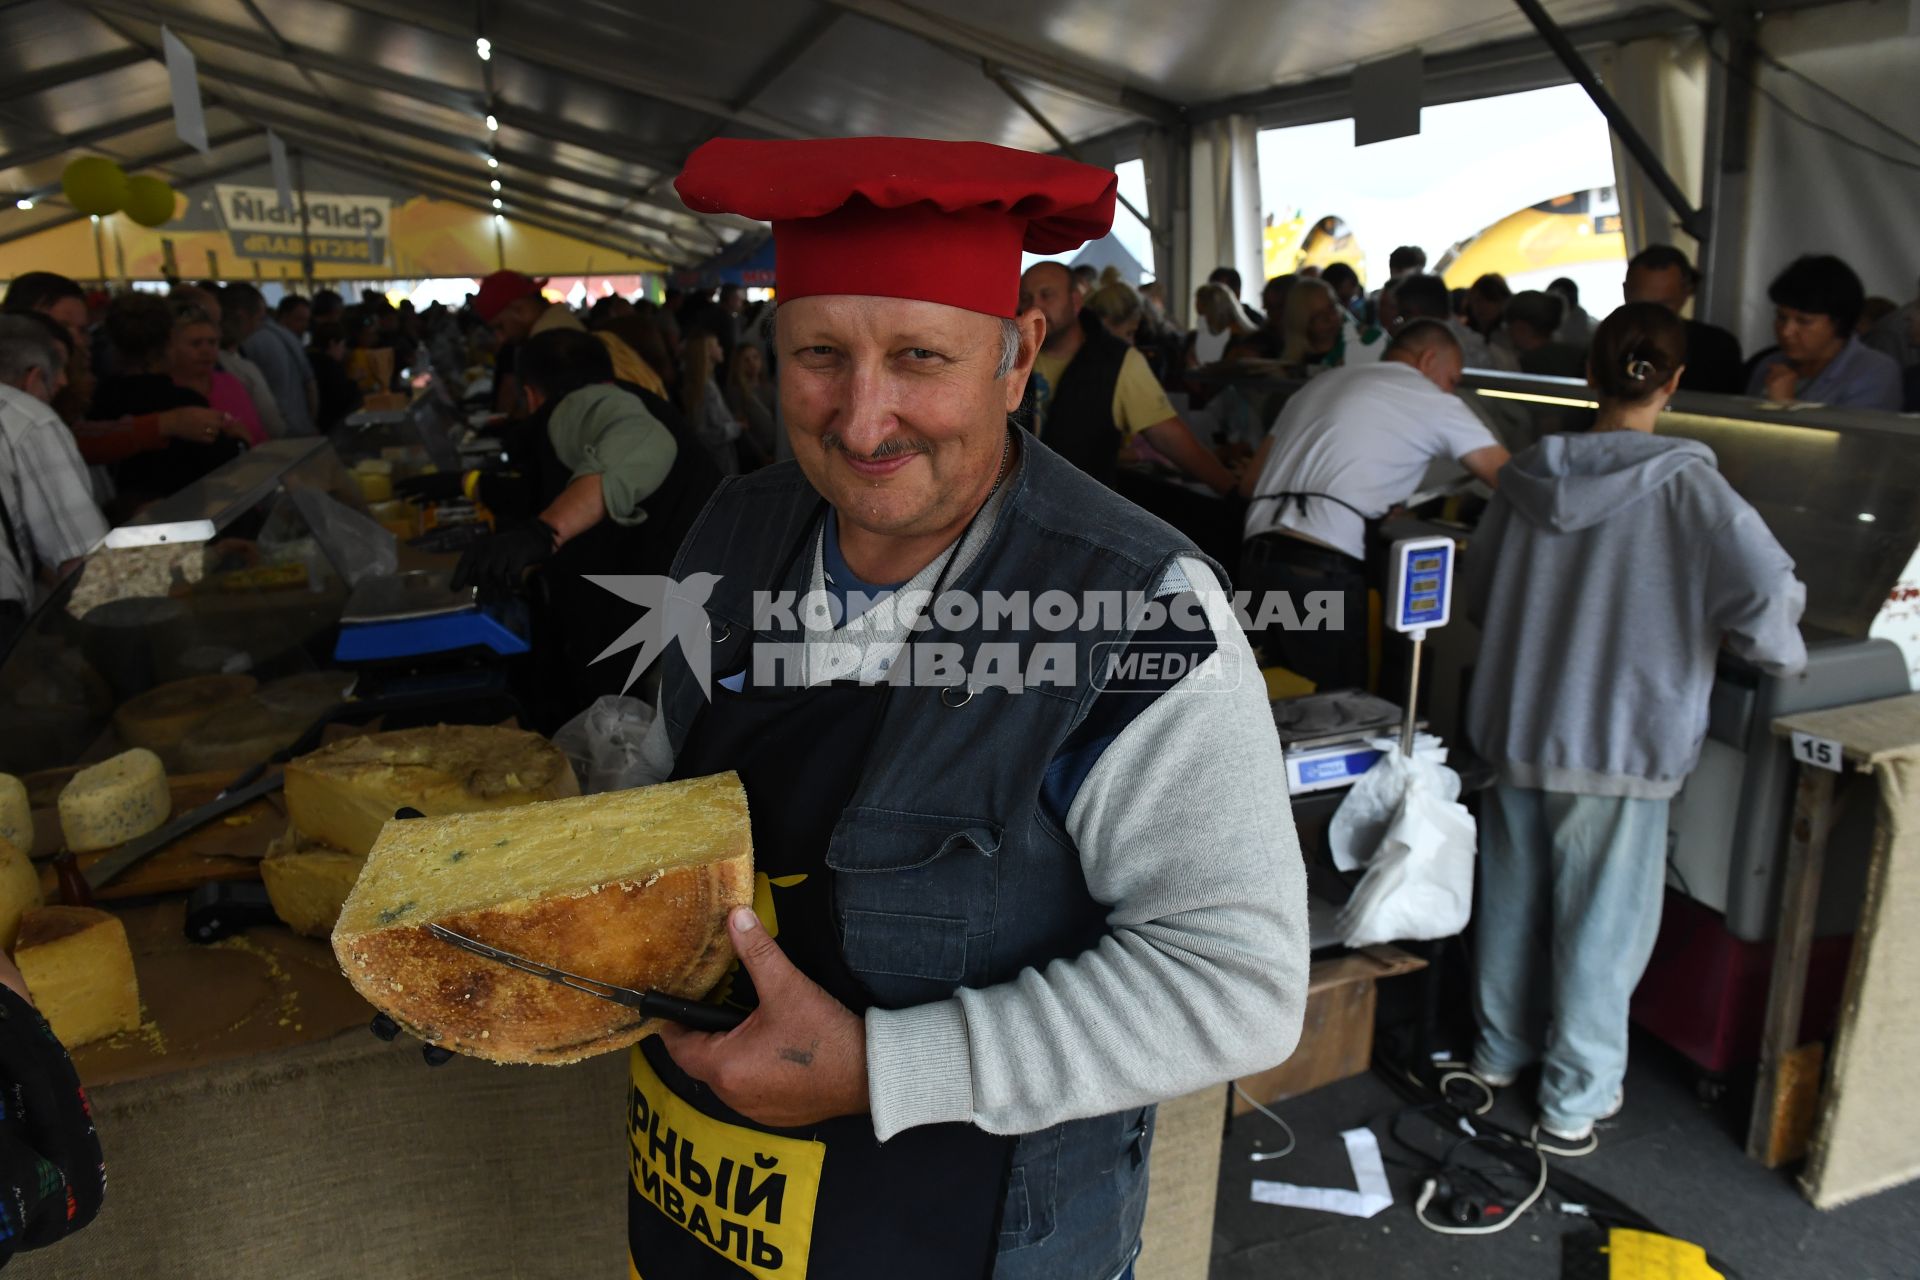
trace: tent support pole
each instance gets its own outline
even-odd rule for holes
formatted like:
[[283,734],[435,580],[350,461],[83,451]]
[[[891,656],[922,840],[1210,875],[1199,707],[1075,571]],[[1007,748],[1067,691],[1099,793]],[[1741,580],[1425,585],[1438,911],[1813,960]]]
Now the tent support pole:
[[[1083,159],[1075,146],[1006,75],[1004,71],[990,61],[982,60],[982,68],[987,78],[1037,123],[1052,138],[1063,153],[1070,158],[1079,161]],[[1163,232],[1146,213],[1121,194],[1116,193],[1118,202],[1146,227],[1154,237],[1159,238]]]
[[1703,245],[1708,239],[1710,221],[1705,211],[1692,204],[1647,141],[1603,85],[1565,33],[1547,13],[1539,0],[1514,0],[1517,5],[1573,79],[1584,89],[1622,144],[1679,219],[1682,229]]
[[1743,285],[1740,257],[1745,240],[1754,99],[1758,60],[1755,23],[1744,5],[1722,2],[1718,5],[1726,47],[1724,59],[1713,51],[1714,32],[1707,33],[1709,54],[1707,106],[1703,158],[1703,194],[1710,216],[1710,230],[1697,263],[1703,282],[1695,303],[1697,318],[1738,331]]
[[314,292],[315,279],[306,189],[304,181],[304,154],[297,149],[291,154],[300,219],[302,246],[302,268],[307,296],[311,297]]

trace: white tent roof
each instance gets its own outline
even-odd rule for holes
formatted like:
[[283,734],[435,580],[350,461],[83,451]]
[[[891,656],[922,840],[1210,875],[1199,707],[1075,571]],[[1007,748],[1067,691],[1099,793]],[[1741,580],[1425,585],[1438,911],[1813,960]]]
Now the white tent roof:
[[[0,190],[39,202],[0,223],[0,243],[78,217],[57,198],[60,169],[77,152],[96,151],[184,186],[261,163],[270,127],[295,151],[434,195],[484,208],[498,175],[509,212],[679,264],[698,262],[755,224],[688,213],[670,185],[689,150],[716,134],[799,137],[881,133],[977,139],[1037,150],[1056,149],[1056,137],[987,73],[1001,74],[1054,129],[1109,164],[1145,129],[1244,111],[1268,124],[1348,114],[1347,75],[1355,64],[1418,46],[1426,55],[1429,103],[1565,80],[1511,0],[1353,0],[1338,6],[1299,0],[981,0],[915,4],[900,0],[731,0],[641,5],[624,0],[31,0],[0,7]],[[1707,20],[1707,6],[1689,1],[1561,0],[1549,8],[1583,45],[1610,42]],[[196,53],[213,149],[204,157],[177,142],[160,51],[162,22]],[[491,42],[491,59],[476,56],[480,36]]]

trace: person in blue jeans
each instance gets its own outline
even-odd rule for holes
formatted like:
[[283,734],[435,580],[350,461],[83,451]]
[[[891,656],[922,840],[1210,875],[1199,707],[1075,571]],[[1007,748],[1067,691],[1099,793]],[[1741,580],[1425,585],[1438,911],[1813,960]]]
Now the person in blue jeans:
[[1587,373],[1600,405],[1590,433],[1549,436],[1505,466],[1491,506],[1463,559],[1461,600],[1483,637],[1466,713],[1468,740],[1500,773],[1482,813],[1475,982],[1479,1032],[1471,1068],[1489,1087],[1503,1087],[1533,1065],[1542,1067],[1536,1140],[1544,1150],[1579,1156],[1595,1148],[1594,1123],[1618,1112],[1627,1057],[1628,1006],[1657,934],[1665,873],[1668,804],[1698,760],[1718,654],[1723,646],[1772,674],[1793,673],[1806,664],[1799,620],[1806,598],[1791,561],[1755,512],[1719,474],[1713,452],[1701,443],[1653,435],[1659,413],[1677,389],[1685,362],[1685,322],[1656,304],[1622,306],[1598,326]]

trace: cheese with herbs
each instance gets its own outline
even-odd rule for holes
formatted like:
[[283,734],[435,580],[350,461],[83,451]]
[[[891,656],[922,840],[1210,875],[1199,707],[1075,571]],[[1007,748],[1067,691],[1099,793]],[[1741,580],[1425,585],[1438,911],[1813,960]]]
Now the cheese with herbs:
[[727,773],[623,791],[532,804],[509,810],[392,822],[382,831],[333,929],[333,946],[348,978],[366,999],[425,1040],[492,1061],[560,1064],[631,1045],[650,1029],[634,1011],[476,956],[429,933],[430,922],[538,962],[613,984],[698,999],[720,980],[734,959],[724,922],[730,909],[751,903],[754,885],[748,805],[738,774]]
[[62,1044],[70,1048],[139,1027],[140,1004],[133,958],[123,923],[116,917],[94,908],[50,906],[28,911],[21,921],[14,957],[35,1004]]
[[398,808],[411,807],[430,817],[495,809],[578,795],[579,783],[566,756],[537,733],[495,726],[442,725],[379,733],[341,740],[289,762],[285,771],[285,796],[291,825],[302,837],[351,853],[366,854]]
[[138,747],[77,772],[60,793],[56,804],[67,847],[75,853],[110,848],[162,827],[170,815],[171,797],[162,761],[153,751]]

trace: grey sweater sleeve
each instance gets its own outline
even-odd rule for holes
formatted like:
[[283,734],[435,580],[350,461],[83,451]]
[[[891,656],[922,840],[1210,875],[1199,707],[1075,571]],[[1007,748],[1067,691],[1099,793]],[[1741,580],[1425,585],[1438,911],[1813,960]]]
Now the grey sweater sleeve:
[[[964,989],[947,1001],[867,1015],[868,1073],[875,1133],[882,1140],[915,1126],[957,1120],[997,1133],[1027,1133],[1064,1121],[1144,1105],[1276,1064],[1297,1043],[1306,994],[1308,957],[1304,873],[1285,787],[1280,749],[1254,656],[1215,584],[1202,590],[1221,650],[1152,704],[1101,754],[1066,818],[1092,896],[1109,906],[1109,933],[1093,949],[987,989]],[[1228,663],[1239,669],[1232,687],[1211,687]],[[1182,564],[1194,584],[1212,581],[1204,565]]]
[[1798,625],[1806,603],[1806,586],[1795,576],[1793,563],[1753,508],[1743,503],[1734,516],[1717,530],[1712,541],[1712,560],[1707,579],[1709,586],[1709,615],[1724,631],[1728,649],[1774,675],[1795,674],[1804,669],[1807,660],[1804,641]]

